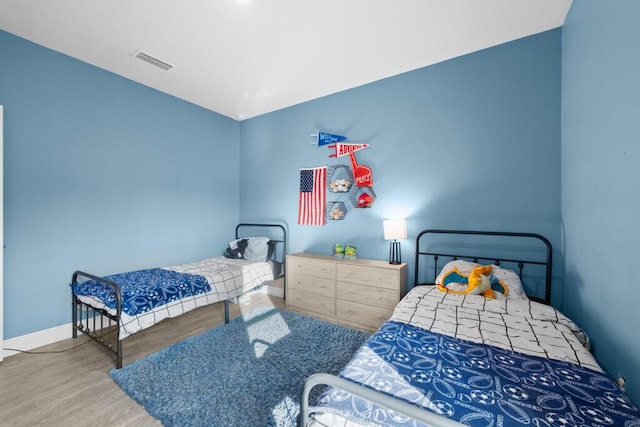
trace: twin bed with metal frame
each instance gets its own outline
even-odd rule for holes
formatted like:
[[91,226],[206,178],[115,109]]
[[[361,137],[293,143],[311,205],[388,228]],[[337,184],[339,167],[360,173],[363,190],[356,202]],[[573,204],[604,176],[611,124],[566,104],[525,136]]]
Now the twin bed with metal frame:
[[[483,426],[509,426],[532,425],[537,427],[618,425],[628,427],[640,427],[640,411],[601,368],[590,353],[587,335],[569,319],[551,306],[552,246],[546,238],[539,234],[443,230],[424,230],[416,238],[415,286],[398,304],[391,319],[369,338],[337,376],[321,373],[309,377],[302,392],[300,426],[423,426],[442,427],[458,425]],[[505,292],[494,299],[454,291],[471,268],[492,263],[492,281]],[[323,390],[310,407],[310,395],[316,386],[323,386]],[[422,281],[433,270],[433,280]],[[438,262],[448,260],[440,270]]]
[[245,243],[253,239],[267,245],[262,260],[233,259],[222,256],[208,258],[194,263],[130,272],[102,277],[81,271],[74,271],[71,282],[73,338],[80,332],[97,341],[115,355],[117,369],[122,367],[124,338],[136,332],[151,326],[166,318],[175,317],[198,307],[224,301],[225,324],[229,322],[229,301],[234,299],[275,279],[284,278],[284,267],[287,249],[287,231],[283,225],[275,224],[241,223],[235,227],[235,240],[246,239]]

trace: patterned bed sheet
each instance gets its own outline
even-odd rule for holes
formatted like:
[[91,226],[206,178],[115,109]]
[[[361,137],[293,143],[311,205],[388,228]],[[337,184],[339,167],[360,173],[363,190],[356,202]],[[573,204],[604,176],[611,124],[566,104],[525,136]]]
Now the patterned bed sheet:
[[[539,427],[564,426],[640,426],[640,412],[618,388],[614,381],[602,373],[567,362],[522,354],[489,345],[474,343],[432,332],[407,324],[390,320],[382,325],[380,329],[365,342],[348,365],[341,371],[340,376],[429,410],[468,426],[510,426],[533,425]],[[420,427],[424,424],[340,390],[329,387],[319,398],[312,412],[313,425],[347,426]]]
[[[178,316],[196,308],[231,299],[239,296],[260,286],[266,282],[274,279],[271,265],[266,262],[252,262],[247,260],[218,257],[212,257],[197,262],[167,267],[163,269],[169,272],[182,273],[187,277],[199,276],[205,279],[208,284],[207,288],[198,285],[196,292],[189,293],[181,298],[171,300],[167,303],[139,313],[130,315],[123,310],[120,323],[120,338],[123,339],[164,319]],[[82,302],[115,315],[117,311],[97,296],[77,295]]]
[[[539,427],[583,425],[618,425],[640,427],[640,412],[609,377],[604,374],[588,349],[588,339],[582,330],[561,313],[549,306],[525,299],[505,299],[493,300],[475,295],[455,295],[442,292],[431,286],[419,286],[411,290],[397,306],[391,319],[376,332],[342,371],[340,376],[382,391],[462,422],[467,425],[488,426],[532,424]],[[420,426],[417,422],[336,389],[328,388],[310,411],[313,426]]]
[[412,289],[396,307],[391,319],[402,322],[445,335],[468,340],[472,342],[492,345],[505,349],[532,355],[565,361],[600,371],[601,369],[589,350],[589,340],[584,331],[562,313],[548,305],[526,299],[488,299],[478,295],[456,295],[440,291],[434,286],[420,286]]

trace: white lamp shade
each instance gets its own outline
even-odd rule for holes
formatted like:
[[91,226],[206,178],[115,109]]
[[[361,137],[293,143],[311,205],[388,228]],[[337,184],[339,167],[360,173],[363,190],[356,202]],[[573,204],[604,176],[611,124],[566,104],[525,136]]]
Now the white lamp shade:
[[396,219],[392,220],[383,220],[384,235],[384,239],[387,240],[406,239],[407,237],[406,223],[405,219]]

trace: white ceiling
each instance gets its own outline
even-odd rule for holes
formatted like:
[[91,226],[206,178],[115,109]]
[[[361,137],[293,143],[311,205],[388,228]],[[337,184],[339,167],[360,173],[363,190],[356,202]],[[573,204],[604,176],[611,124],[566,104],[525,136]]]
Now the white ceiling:
[[[523,37],[562,26],[571,4],[570,0],[213,0],[0,0],[0,29],[237,120],[249,118]],[[131,56],[139,50],[173,65],[172,70],[164,71]]]

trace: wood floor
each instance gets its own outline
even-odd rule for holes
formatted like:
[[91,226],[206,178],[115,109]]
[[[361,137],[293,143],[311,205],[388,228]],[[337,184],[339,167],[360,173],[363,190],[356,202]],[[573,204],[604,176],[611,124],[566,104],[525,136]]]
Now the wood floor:
[[[78,347],[65,352],[44,354],[19,354],[6,358],[0,365],[0,426],[33,426],[37,425],[58,426],[161,426],[160,422],[151,416],[140,406],[123,392],[108,374],[115,366],[115,357],[100,346],[86,337],[61,341],[33,351],[60,351],[82,344]],[[177,318],[165,320],[159,324],[135,334],[124,340],[124,365],[134,361],[183,339],[200,333],[224,322],[224,308],[222,302],[211,306],[196,309]],[[231,319],[260,306],[284,307],[284,300],[261,293],[253,293],[249,304],[230,304]]]

